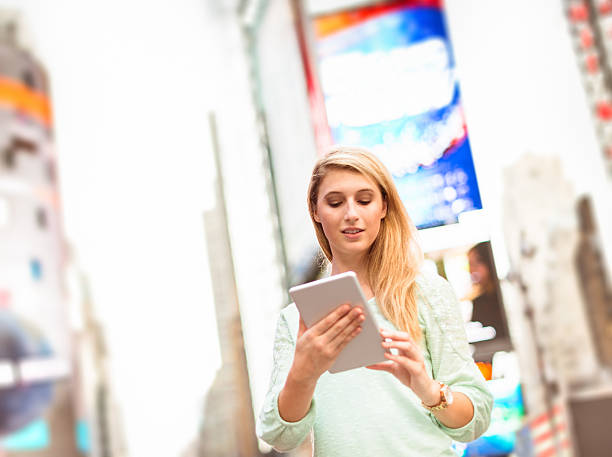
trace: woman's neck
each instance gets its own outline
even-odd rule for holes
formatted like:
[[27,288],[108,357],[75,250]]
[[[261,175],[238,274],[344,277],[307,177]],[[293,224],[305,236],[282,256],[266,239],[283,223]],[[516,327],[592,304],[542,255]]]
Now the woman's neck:
[[364,293],[366,299],[368,300],[374,296],[374,294],[370,286],[368,279],[367,266],[365,261],[355,262],[343,262],[342,259],[338,259],[334,257],[331,263],[331,275],[339,274],[348,271],[352,271],[356,273],[358,281]]

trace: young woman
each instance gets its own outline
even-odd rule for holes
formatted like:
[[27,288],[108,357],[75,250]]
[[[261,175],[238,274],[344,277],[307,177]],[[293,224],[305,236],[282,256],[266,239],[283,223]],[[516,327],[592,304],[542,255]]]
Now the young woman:
[[287,451],[296,447],[313,431],[315,456],[353,457],[362,456],[455,456],[450,441],[472,441],[488,428],[492,401],[483,377],[471,358],[457,301],[448,283],[439,276],[423,274],[420,270],[422,255],[415,238],[416,230],[405,210],[389,173],[381,162],[369,152],[358,148],[336,147],[315,164],[309,188],[308,205],[319,243],[331,266],[331,275],[351,270],[355,272],[368,301],[367,306],[381,326],[382,347],[398,349],[398,355],[387,354],[387,361],[370,366],[334,374],[327,372],[344,346],[359,333],[363,316],[361,310],[343,304],[310,328],[305,327],[294,304],[283,309],[278,322],[274,348],[274,365],[270,386],[257,426],[259,436],[279,451]]

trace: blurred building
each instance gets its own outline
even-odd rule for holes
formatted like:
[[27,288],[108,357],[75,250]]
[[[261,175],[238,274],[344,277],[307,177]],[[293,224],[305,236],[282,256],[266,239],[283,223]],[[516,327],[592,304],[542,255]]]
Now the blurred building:
[[72,347],[64,277],[65,255],[52,132],[52,116],[46,70],[20,43],[20,22],[17,14],[3,10],[0,14],[0,290],[1,297],[0,356],[3,375],[0,390],[0,447],[7,455],[68,456],[82,455],[88,451],[86,423],[79,425],[72,386]]
[[213,288],[219,337],[223,343],[221,348],[222,364],[207,395],[201,433],[197,442],[197,455],[216,456],[221,457],[227,455],[250,457],[260,455],[258,448],[252,411],[252,401],[247,366],[233,258],[231,241],[229,237],[225,197],[217,139],[217,126],[214,118],[211,114],[210,125],[215,147],[215,160],[217,171],[214,208],[205,213],[206,236],[208,243],[208,254],[213,282]]

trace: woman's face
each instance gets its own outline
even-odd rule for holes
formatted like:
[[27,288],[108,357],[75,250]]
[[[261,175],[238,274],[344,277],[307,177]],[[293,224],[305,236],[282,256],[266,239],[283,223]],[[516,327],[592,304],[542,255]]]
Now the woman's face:
[[345,170],[331,170],[324,177],[319,187],[314,217],[315,221],[321,223],[324,232],[329,242],[333,257],[352,257],[365,255],[378,235],[382,218],[386,215],[387,206],[377,185],[373,180],[357,172]]
[[489,279],[489,270],[488,266],[484,263],[477,253],[472,251],[468,253],[469,268],[471,276],[472,282],[484,286],[488,285]]

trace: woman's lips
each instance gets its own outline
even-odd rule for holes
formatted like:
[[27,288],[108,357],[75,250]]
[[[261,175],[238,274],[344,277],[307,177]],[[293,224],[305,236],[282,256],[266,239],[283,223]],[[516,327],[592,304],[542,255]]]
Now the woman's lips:
[[346,228],[348,229],[343,229],[341,232],[348,238],[350,239],[359,238],[361,234],[364,230],[359,228]]

